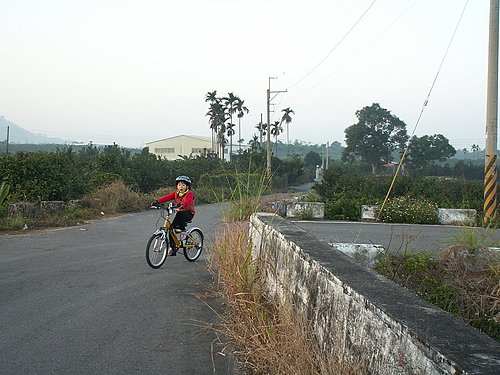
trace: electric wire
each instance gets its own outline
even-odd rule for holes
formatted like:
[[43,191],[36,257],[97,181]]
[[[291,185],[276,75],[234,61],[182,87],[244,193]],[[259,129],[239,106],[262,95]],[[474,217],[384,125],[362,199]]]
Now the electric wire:
[[391,192],[397,177],[399,173],[405,158],[408,152],[411,142],[411,138],[415,133],[431,95],[448,53],[457,31],[469,2],[469,0],[466,1],[454,30],[438,69],[426,98],[423,104],[420,112],[410,137],[407,145],[402,155],[396,171],[390,186],[383,203],[379,211],[377,218],[378,219],[383,211]]
[[363,46],[356,52],[350,58],[337,68],[332,71],[332,72],[312,86],[302,91],[296,95],[289,100],[293,100],[303,95],[309,91],[315,88],[321,84],[327,81],[329,78],[342,69],[359,55],[363,51],[371,45],[393,26],[409,11],[412,9],[419,0],[415,0],[414,2],[401,13],[384,29],[380,32],[366,44]]
[[311,70],[295,82],[289,86],[288,87],[287,89],[289,89],[302,81],[306,78],[322,64],[340,45],[349,35],[355,28],[360,22],[372,7],[375,3],[378,0],[373,0],[372,2],[353,25],[341,39],[326,55],[326,56],[321,59]]

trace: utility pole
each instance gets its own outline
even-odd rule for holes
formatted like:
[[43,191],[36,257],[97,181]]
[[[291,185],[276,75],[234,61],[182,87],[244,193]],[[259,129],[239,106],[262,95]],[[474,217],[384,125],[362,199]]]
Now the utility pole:
[[325,165],[326,163],[325,172],[328,169],[329,165],[329,141],[327,141],[326,146],[326,161]]
[[[267,168],[266,170],[268,179],[271,179],[271,156],[270,133],[270,114],[271,110],[270,109],[271,101],[276,97],[278,93],[287,92],[287,90],[283,91],[271,91],[271,87],[270,85],[271,79],[277,79],[277,77],[269,77],[269,82],[267,92],[267,130],[266,134],[267,146],[266,150],[267,162]],[[271,98],[271,93],[276,94]]]
[[497,159],[497,127],[498,105],[498,56],[499,34],[499,0],[490,0],[489,50],[488,59],[487,109],[486,120],[486,148],[484,191],[484,222],[487,223],[495,218],[497,206],[497,175],[496,171]]
[[11,127],[7,126],[6,144],[6,154],[8,154],[9,150],[8,151],[9,145],[9,132],[10,128]]

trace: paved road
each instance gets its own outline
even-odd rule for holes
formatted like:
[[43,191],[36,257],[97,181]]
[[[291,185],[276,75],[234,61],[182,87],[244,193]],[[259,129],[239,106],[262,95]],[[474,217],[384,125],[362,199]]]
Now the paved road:
[[[351,243],[374,244],[381,245],[392,252],[404,251],[407,250],[412,252],[421,251],[434,253],[445,249],[447,246],[446,242],[459,235],[463,229],[457,226],[429,225],[392,224],[382,223],[355,222],[337,221],[297,221],[296,224],[302,228],[311,232],[320,238],[330,243]],[[500,241],[500,230],[485,230],[481,228],[470,228],[471,231],[482,233],[487,236],[493,241]]]
[[[86,226],[21,236],[0,236],[0,374],[213,374],[212,357],[215,361],[217,375],[230,373],[231,363],[219,355],[212,356],[212,345],[216,337],[214,332],[201,329],[207,323],[217,321],[216,315],[205,303],[220,309],[220,301],[208,295],[206,286],[213,282],[206,268],[206,253],[195,263],[187,262],[182,255],[168,258],[166,264],[158,270],[149,269],[145,261],[145,245],[150,233],[154,230],[160,212],[150,211],[97,222]],[[198,211],[192,225],[200,226],[205,232],[209,243],[213,238],[213,224],[218,221],[220,210],[218,205],[197,206]],[[221,347],[213,346],[215,352]]]

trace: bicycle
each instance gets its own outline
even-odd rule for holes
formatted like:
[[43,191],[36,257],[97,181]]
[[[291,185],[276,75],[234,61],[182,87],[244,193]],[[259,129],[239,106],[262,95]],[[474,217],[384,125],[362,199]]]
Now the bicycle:
[[164,220],[164,225],[154,232],[148,241],[146,249],[146,258],[148,265],[152,268],[156,269],[162,266],[166,259],[169,246],[174,253],[181,248],[187,261],[193,262],[197,260],[201,254],[203,247],[204,235],[200,228],[194,226],[188,230],[177,233],[171,224],[170,217],[173,213],[177,211],[174,206],[171,204],[166,207],[163,205],[150,207],[153,209],[162,209],[161,216]]

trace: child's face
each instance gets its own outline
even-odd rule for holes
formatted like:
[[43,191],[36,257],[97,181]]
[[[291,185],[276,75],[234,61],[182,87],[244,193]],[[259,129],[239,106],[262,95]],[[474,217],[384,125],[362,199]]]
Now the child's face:
[[178,191],[182,193],[186,191],[187,189],[187,184],[185,182],[181,181],[180,180],[177,184],[177,187]]

